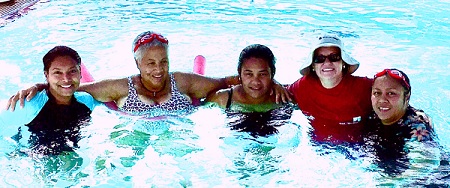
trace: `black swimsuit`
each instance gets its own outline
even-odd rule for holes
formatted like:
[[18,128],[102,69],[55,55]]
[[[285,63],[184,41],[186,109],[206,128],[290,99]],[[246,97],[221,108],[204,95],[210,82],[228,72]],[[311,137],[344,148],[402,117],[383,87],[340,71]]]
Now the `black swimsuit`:
[[233,88],[230,88],[229,93],[228,91],[229,95],[226,106],[226,110],[230,110],[231,102],[232,102]]
[[[26,125],[31,133],[29,140],[30,146],[33,151],[34,152],[47,155],[50,154],[58,154],[63,151],[72,151],[74,147],[78,147],[77,144],[80,139],[80,129],[88,123],[90,119],[91,110],[85,105],[79,102],[73,97],[70,105],[61,105],[57,104],[54,98],[51,94],[48,94],[49,99],[47,102],[38,114],[31,122]],[[19,137],[22,131],[19,128]]]

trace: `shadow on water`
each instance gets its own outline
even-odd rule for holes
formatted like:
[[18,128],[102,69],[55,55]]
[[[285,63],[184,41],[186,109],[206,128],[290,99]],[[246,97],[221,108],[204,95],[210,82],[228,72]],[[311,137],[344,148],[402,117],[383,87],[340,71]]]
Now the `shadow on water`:
[[282,108],[273,109],[265,112],[237,112],[229,110],[226,111],[228,122],[228,126],[233,130],[241,132],[247,132],[252,136],[257,137],[262,136],[262,137],[271,135],[279,133],[278,132],[277,128],[287,123],[291,116],[293,111],[293,107],[287,105]]

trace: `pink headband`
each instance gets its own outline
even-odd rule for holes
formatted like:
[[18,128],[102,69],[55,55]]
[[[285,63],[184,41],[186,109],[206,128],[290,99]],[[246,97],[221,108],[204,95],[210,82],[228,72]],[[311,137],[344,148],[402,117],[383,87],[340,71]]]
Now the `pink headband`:
[[168,44],[168,40],[163,36],[159,34],[153,33],[151,34],[149,34],[145,35],[137,41],[136,45],[134,49],[134,52],[136,52],[138,48],[142,45],[149,43],[156,39],[157,40],[165,44]]

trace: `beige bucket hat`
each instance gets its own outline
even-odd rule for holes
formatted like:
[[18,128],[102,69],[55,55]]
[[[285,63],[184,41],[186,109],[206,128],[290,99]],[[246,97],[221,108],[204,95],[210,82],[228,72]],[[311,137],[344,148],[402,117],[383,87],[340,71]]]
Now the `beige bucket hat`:
[[351,74],[355,72],[358,68],[360,63],[349,55],[346,51],[345,51],[343,42],[337,37],[332,35],[324,35],[320,37],[319,37],[316,44],[312,46],[312,47],[307,60],[302,65],[300,69],[300,73],[304,76],[310,73],[310,66],[312,63],[315,50],[321,47],[329,47],[333,46],[338,47],[341,51],[341,55],[344,62],[345,63],[349,66],[348,73]]

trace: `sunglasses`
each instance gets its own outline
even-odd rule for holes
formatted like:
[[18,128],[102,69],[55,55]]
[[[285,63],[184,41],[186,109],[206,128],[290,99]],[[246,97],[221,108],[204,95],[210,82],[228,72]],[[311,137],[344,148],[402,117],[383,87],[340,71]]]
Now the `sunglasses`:
[[168,44],[168,40],[163,36],[159,34],[153,33],[149,35],[145,35],[137,41],[136,45],[134,49],[134,52],[136,52],[139,47],[144,44],[149,43],[156,39],[157,40],[162,43],[167,44]]
[[406,86],[408,90],[411,88],[407,81],[405,76],[399,71],[394,69],[384,69],[384,70],[376,74],[375,73],[374,79],[375,79],[384,75],[387,74],[391,77],[402,82],[404,86]]
[[331,54],[327,56],[321,55],[315,56],[313,59],[313,63],[324,63],[326,60],[328,58],[330,62],[336,62],[341,60],[341,56],[338,54]]

